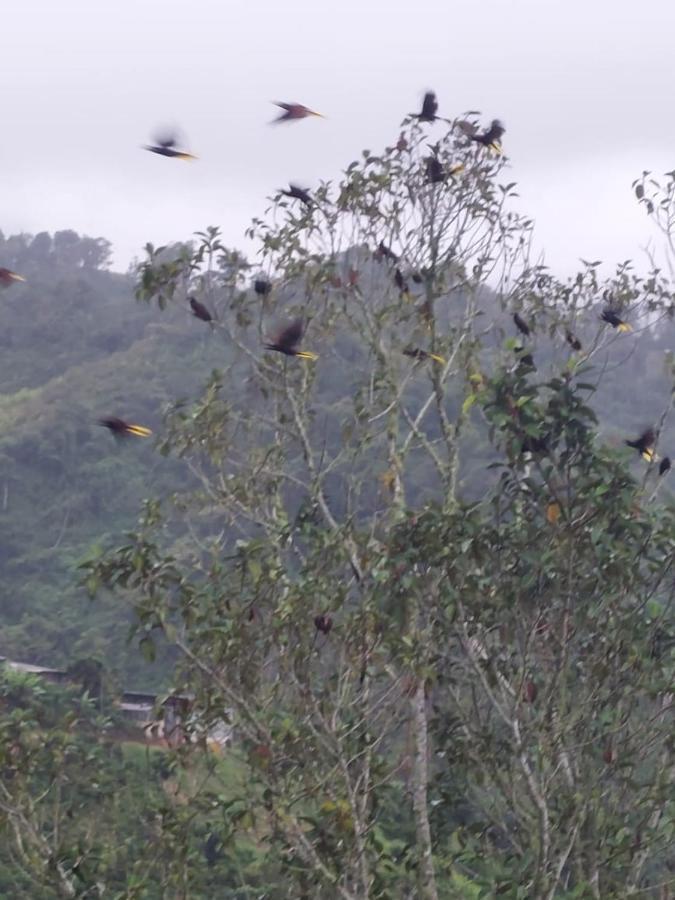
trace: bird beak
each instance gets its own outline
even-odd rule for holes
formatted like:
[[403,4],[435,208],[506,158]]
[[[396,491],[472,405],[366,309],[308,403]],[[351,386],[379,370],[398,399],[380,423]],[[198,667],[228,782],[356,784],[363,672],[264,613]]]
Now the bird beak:
[[315,116],[316,117],[326,118],[323,114],[313,111],[311,111],[311,115]]
[[318,358],[318,355],[310,351],[298,351],[295,355],[301,358],[310,360],[315,362]]
[[22,282],[26,282],[26,279],[22,276],[15,273],[11,273],[9,277],[13,280],[15,281]]
[[130,425],[127,429],[129,433],[142,437],[148,437],[152,435],[152,431],[148,428],[138,425]]
[[183,152],[178,154],[178,158],[184,160],[194,160],[198,159],[198,157],[192,154],[185,152]]

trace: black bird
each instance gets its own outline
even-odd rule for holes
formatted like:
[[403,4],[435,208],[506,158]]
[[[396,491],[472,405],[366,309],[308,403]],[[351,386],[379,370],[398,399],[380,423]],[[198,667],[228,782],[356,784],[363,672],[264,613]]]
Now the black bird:
[[493,150],[498,153],[501,153],[501,138],[505,132],[505,128],[500,120],[494,119],[487,130],[481,133],[468,133],[469,140],[480,144],[485,147]]
[[151,435],[152,431],[144,426],[134,424],[130,424],[117,417],[106,417],[99,420],[98,424],[109,429],[116,437],[121,438],[131,435],[143,437],[147,437]]
[[276,351],[291,356],[314,360],[318,359],[318,355],[310,351],[298,350],[297,346],[302,338],[304,331],[303,323],[301,319],[296,319],[282,328],[272,340],[264,345],[265,349]]
[[154,145],[146,145],[144,149],[162,156],[186,160],[192,160],[198,158],[191,153],[177,149],[178,137],[174,134],[167,134],[157,138]]
[[425,163],[426,169],[427,183],[435,184],[442,183],[446,180],[447,175],[442,164],[436,155],[433,155],[426,158]]
[[427,91],[424,96],[421,112],[415,116],[422,122],[433,122],[437,119],[438,105],[435,92],[431,91]]
[[195,317],[207,323],[213,323],[213,316],[205,306],[194,298],[190,297],[189,301],[192,312]]
[[632,331],[632,327],[621,318],[616,311],[610,308],[606,308],[601,314],[601,319],[605,322],[611,325],[620,332],[628,332]]
[[271,283],[266,280],[262,278],[254,280],[254,289],[255,293],[261,296],[265,296],[271,293],[272,287]]
[[208,867],[211,868],[216,864],[220,856],[220,841],[216,834],[210,833],[203,847],[205,859],[206,859]]
[[299,200],[307,206],[312,206],[312,199],[308,191],[290,182],[288,190],[281,189],[281,194],[290,198]]
[[422,361],[427,359],[431,359],[441,364],[445,364],[446,360],[441,356],[424,350],[419,348],[407,347],[402,350],[404,355],[418,361]]
[[582,351],[582,345],[578,338],[568,330],[567,330],[565,335],[567,343],[576,351]]
[[668,472],[671,468],[671,462],[670,458],[666,455],[661,461],[659,468],[659,476],[661,476]]
[[546,436],[542,438],[538,437],[527,436],[523,441],[521,447],[521,452],[524,453],[528,452],[531,453],[544,453],[548,451],[548,440]]
[[516,311],[513,316],[513,320],[518,330],[526,337],[530,335],[531,331],[528,325]]
[[638,439],[632,441],[627,439],[625,442],[628,446],[637,450],[646,462],[653,462],[656,458],[655,450],[656,436],[654,429],[650,427],[643,432]]
[[399,256],[393,252],[390,248],[385,245],[383,241],[380,241],[377,250],[375,254],[376,258],[380,259],[384,258],[389,260],[393,262],[397,262],[399,260]]
[[394,275],[394,279],[395,283],[398,288],[401,295],[405,295],[409,294],[409,289],[408,284],[405,279],[399,268],[396,268]]
[[321,614],[314,617],[314,625],[317,630],[325,635],[329,634],[332,628],[332,619],[330,615],[325,614]]
[[529,367],[527,368],[536,369],[536,367],[532,355],[520,346],[518,346],[513,349],[518,358],[518,366]]

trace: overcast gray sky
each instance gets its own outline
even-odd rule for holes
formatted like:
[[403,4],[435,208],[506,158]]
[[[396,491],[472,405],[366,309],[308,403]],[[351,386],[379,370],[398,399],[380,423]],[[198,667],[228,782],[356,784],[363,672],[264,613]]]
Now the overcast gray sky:
[[[537,246],[546,250],[546,261],[559,270],[574,266],[578,257],[611,260],[635,259],[653,234],[629,187],[644,167],[658,173],[675,168],[675,2],[671,0],[444,0],[339,0],[113,0],[3,0],[0,75],[3,114],[0,141],[0,227],[6,233],[70,228],[114,241],[116,266],[124,268],[148,240],[158,243],[182,239],[212,223],[221,225],[227,243],[246,248],[243,232],[251,217],[262,213],[267,195],[291,179],[307,185],[336,176],[365,146],[375,151],[396,138],[401,117],[417,107],[424,89],[436,90],[442,115],[453,116],[471,108],[481,110],[487,120],[499,116],[508,127],[504,142],[521,195],[520,209],[537,220]],[[164,159],[138,149],[161,123],[180,124],[199,160],[190,164]],[[328,116],[271,128],[274,100],[299,101]]]

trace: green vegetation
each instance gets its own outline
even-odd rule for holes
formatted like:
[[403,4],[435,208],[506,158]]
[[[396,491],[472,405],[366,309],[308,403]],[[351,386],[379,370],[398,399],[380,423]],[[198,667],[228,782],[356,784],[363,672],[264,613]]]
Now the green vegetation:
[[[0,818],[14,850],[37,828],[34,855],[21,860],[25,877],[67,896],[85,869],[89,897],[98,878],[121,897],[356,898],[657,898],[675,866],[672,745],[674,508],[668,479],[623,443],[654,425],[659,456],[675,452],[672,419],[675,290],[658,268],[643,275],[625,262],[603,281],[595,261],[564,282],[527,258],[532,224],[514,211],[514,185],[501,185],[505,163],[450,129],[435,154],[442,171],[464,162],[460,175],[429,182],[424,131],[412,124],[405,149],[363,154],[337,185],[323,185],[307,205],[279,195],[269,219],[252,223],[272,292],[252,291],[250,266],[210,229],[179,249],[149,248],[136,278],[137,306],[120,304],[114,316],[104,291],[125,282],[104,272],[94,272],[101,326],[119,327],[123,346],[85,356],[44,383],[16,386],[0,403],[10,502],[0,521],[8,531],[6,641],[14,650],[59,648],[65,658],[99,652],[125,675],[147,673],[195,699],[186,727],[194,739],[168,757],[173,789],[121,876],[115,855],[99,854],[100,836],[65,852],[30,802],[35,786],[13,794]],[[148,424],[158,432],[157,455],[146,440],[119,445],[92,423],[103,412]],[[302,348],[319,354],[317,361],[263,351],[275,327],[299,316],[305,323]],[[636,194],[668,234],[673,189],[644,180]],[[226,717],[234,722],[235,747],[217,758],[204,753],[203,736]],[[57,783],[59,770],[50,754],[31,765],[27,745],[21,777]],[[74,583],[60,591],[88,549],[82,577],[95,601],[85,620]],[[78,756],[78,772],[104,785],[109,759]],[[217,327],[186,317],[188,295],[216,314]],[[150,777],[129,835],[158,801]],[[33,282],[14,256],[6,261],[30,280],[12,290],[12,316]],[[38,544],[34,510],[40,507],[54,536]],[[634,329],[624,333],[600,317],[609,307]],[[67,732],[68,703],[43,728]],[[98,746],[97,732],[78,726],[78,740]],[[139,751],[116,748],[136,773]],[[121,827],[103,814],[97,828]],[[33,501],[11,500],[21,488]],[[146,497],[137,529],[131,520]],[[130,623],[134,642],[122,647]]]

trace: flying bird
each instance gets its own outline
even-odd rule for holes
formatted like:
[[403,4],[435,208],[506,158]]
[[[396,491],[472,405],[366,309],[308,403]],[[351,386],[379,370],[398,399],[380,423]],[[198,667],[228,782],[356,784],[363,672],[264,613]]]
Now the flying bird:
[[303,323],[301,319],[295,319],[290,323],[283,327],[272,340],[264,345],[265,349],[279,352],[285,355],[297,357],[312,360],[318,359],[318,355],[310,351],[299,350],[297,347],[303,337],[304,329]]
[[259,278],[254,281],[254,289],[255,293],[261,296],[265,296],[269,294],[272,290],[272,286],[270,282],[263,278]]
[[153,433],[150,429],[140,425],[134,424],[130,424],[117,417],[107,417],[99,420],[98,424],[109,429],[116,438],[123,438],[132,435],[142,437],[148,437]]
[[323,115],[310,109],[302,104],[294,103],[275,102],[274,104],[283,110],[282,114],[272,121],[272,124],[284,121],[288,121],[297,120],[312,116],[317,117],[324,117]]
[[650,462],[654,461],[657,457],[655,451],[656,435],[654,429],[650,427],[641,434],[638,439],[633,441],[629,440],[625,441],[626,445],[637,450],[645,461]]
[[659,476],[666,474],[671,468],[671,462],[670,458],[666,455],[661,461],[659,468]]
[[433,91],[427,91],[424,96],[421,112],[416,115],[420,122],[433,122],[437,119],[438,104],[436,96]]
[[213,323],[213,316],[205,306],[193,297],[190,297],[189,301],[192,312],[195,317],[207,323]]
[[521,316],[516,312],[513,316],[513,320],[517,328],[524,336],[528,337],[531,333],[531,329]]
[[632,327],[629,324],[622,320],[615,310],[608,308],[601,313],[601,319],[616,329],[620,332],[628,332],[632,331]]
[[407,347],[402,350],[403,354],[415,360],[420,361],[431,359],[441,364],[445,364],[446,362],[445,358],[437,354],[432,353],[419,348]]
[[308,190],[301,188],[293,183],[289,183],[289,189],[281,189],[279,193],[290,198],[299,200],[307,206],[311,206],[313,202]]
[[567,330],[565,335],[567,343],[576,351],[582,351],[582,345],[578,338],[568,330]]
[[162,156],[186,160],[193,160],[198,158],[187,151],[177,149],[179,143],[177,134],[168,133],[167,134],[157,137],[154,144],[145,146],[144,149]]
[[4,287],[8,287],[16,282],[25,282],[26,280],[24,277],[4,267],[0,267],[0,286]]
[[467,133],[469,140],[478,143],[487,148],[491,149],[498,154],[501,153],[501,138],[505,132],[505,128],[499,120],[495,119],[487,130],[481,133]]

